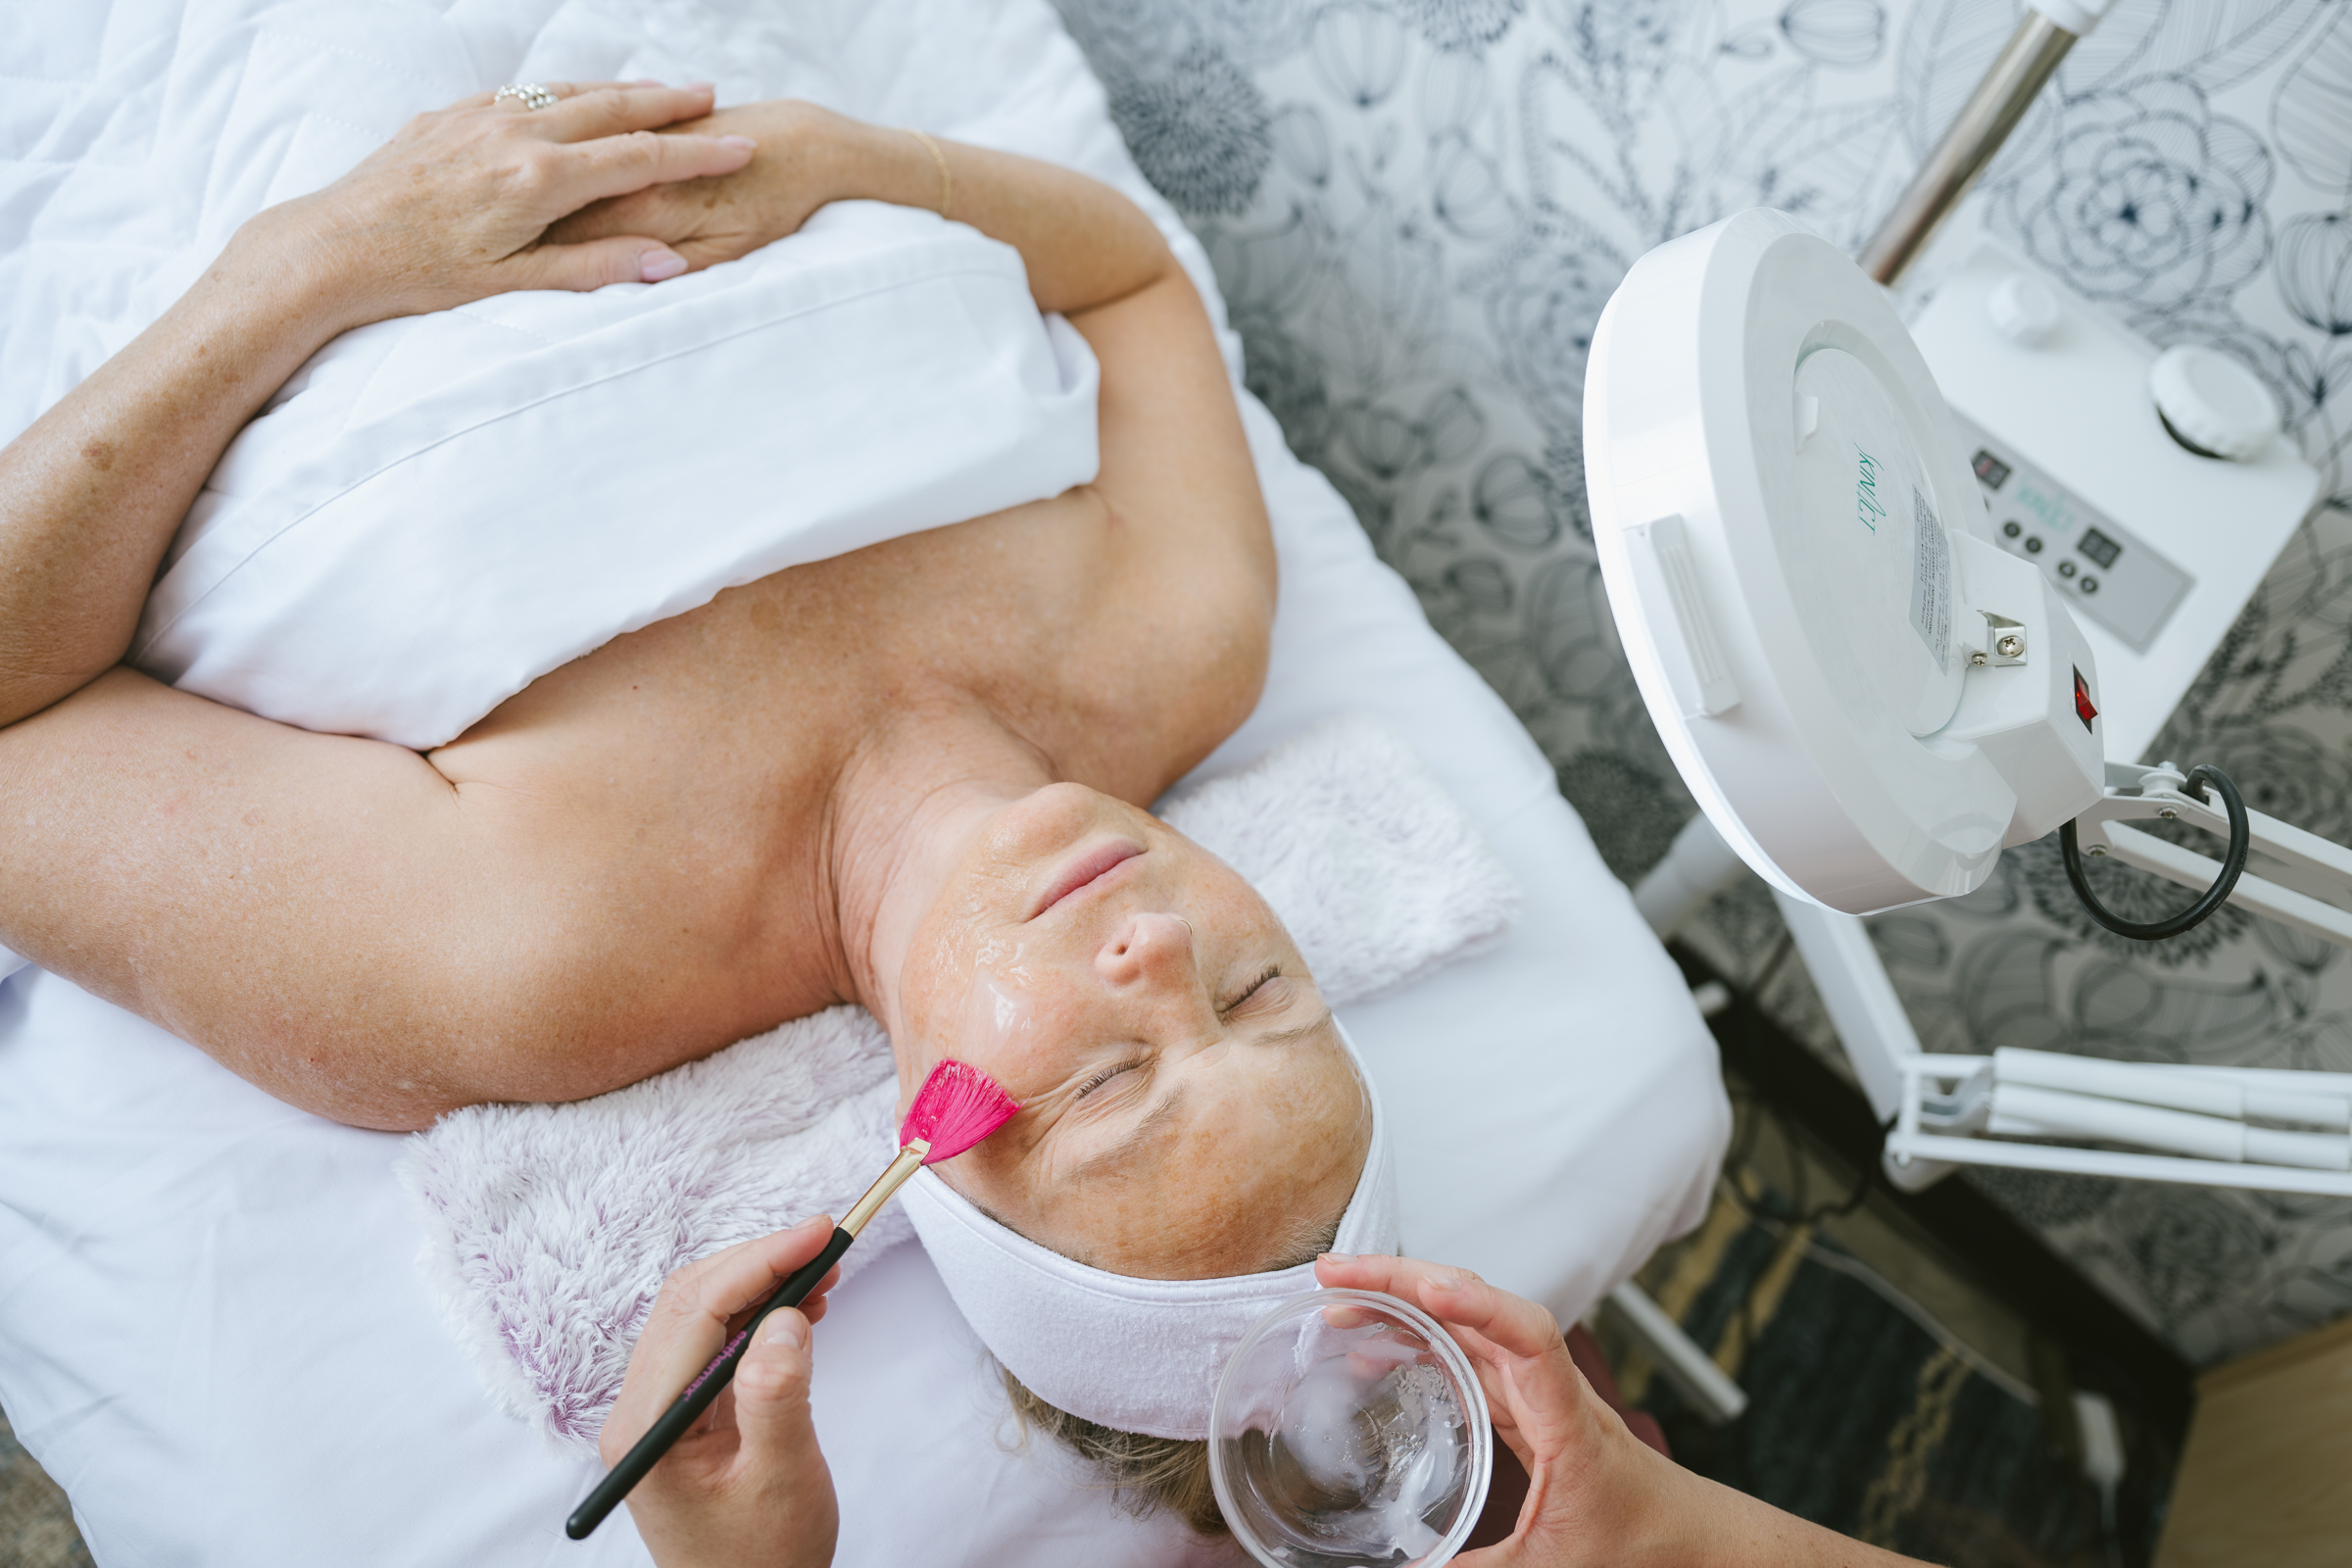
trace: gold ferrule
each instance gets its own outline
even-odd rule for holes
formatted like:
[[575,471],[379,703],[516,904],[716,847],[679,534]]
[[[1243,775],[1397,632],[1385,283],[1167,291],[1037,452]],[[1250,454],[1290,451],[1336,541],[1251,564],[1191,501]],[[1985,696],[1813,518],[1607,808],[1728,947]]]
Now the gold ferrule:
[[839,1223],[840,1228],[855,1238],[878,1210],[922,1165],[930,1151],[928,1141],[917,1139],[907,1144],[881,1176]]

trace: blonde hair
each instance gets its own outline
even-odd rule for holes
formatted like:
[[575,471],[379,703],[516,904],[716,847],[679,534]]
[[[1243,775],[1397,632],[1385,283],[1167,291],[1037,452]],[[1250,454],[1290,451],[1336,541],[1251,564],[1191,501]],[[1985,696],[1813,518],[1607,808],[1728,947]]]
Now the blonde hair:
[[[1136,1517],[1145,1518],[1163,1511],[1173,1514],[1199,1535],[1214,1538],[1231,1534],[1212,1492],[1208,1441],[1162,1438],[1123,1431],[1081,1418],[1054,1406],[1027,1388],[1009,1369],[1000,1367],[1003,1382],[1024,1437],[1035,1432],[1049,1436],[1093,1465],[1118,1504]],[[1267,1271],[1278,1271],[1315,1260],[1337,1243],[1338,1219],[1308,1228]]]
[[1229,1533],[1211,1489],[1207,1441],[1159,1438],[1117,1430],[1067,1413],[1031,1392],[1008,1369],[1000,1371],[1022,1432],[1049,1435],[1094,1466],[1121,1507],[1140,1519],[1163,1511],[1172,1513],[1198,1534],[1211,1538]]

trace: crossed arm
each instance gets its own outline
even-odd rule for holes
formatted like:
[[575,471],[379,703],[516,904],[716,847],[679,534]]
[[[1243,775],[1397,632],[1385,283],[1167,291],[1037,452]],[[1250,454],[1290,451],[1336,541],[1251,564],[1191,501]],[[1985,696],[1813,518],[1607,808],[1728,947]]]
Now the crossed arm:
[[[536,117],[480,97],[417,120],[336,184],[250,220],[187,295],[0,454],[0,941],[200,1044],[285,1098],[320,1103],[267,1068],[275,1054],[297,1074],[322,1052],[270,1053],[269,1044],[318,1039],[393,1002],[384,975],[427,972],[423,946],[479,937],[436,913],[480,906],[481,875],[463,864],[464,818],[453,791],[421,758],[392,746],[300,732],[175,692],[120,666],[166,547],[228,440],[303,362],[342,330],[518,288],[584,288],[676,274],[687,262],[651,236],[612,236],[565,246],[540,243],[546,225],[588,202],[659,182],[739,170],[754,156],[748,140],[638,134],[709,108],[709,91],[618,86],[576,92]],[[349,944],[305,940],[335,926],[374,931],[382,966],[366,963]]]
[[[419,1106],[493,1098],[564,1099],[627,1079],[599,1071],[602,1042],[676,1030],[675,977],[635,975],[617,1011],[612,984],[583,985],[615,943],[591,941],[592,908],[613,908],[612,869],[575,845],[580,801],[455,783],[420,755],[378,742],[307,733],[174,691],[121,665],[164,550],[224,446],[280,384],[331,336],[373,319],[451,307],[503,290],[660,280],[788,235],[825,202],[854,196],[936,207],[941,173],[921,141],[793,104],[759,105],[709,119],[710,90],[608,85],[578,89],[538,113],[477,99],[420,118],[340,182],[256,217],[181,302],[0,454],[0,943],[182,1036],[279,1097],[361,1125],[416,1125]],[[1020,249],[1041,307],[1068,312],[1104,359],[1105,489],[1177,514],[1207,487],[1255,493],[1254,473],[1204,472],[1168,440],[1114,445],[1110,424],[1133,425],[1139,383],[1158,375],[1223,379],[1201,306],[1146,217],[1096,181],[1029,161],[950,144],[956,217]],[[533,1078],[530,1061],[565,1062],[563,1074]],[[396,1086],[373,1099],[352,1088],[363,1081]]]

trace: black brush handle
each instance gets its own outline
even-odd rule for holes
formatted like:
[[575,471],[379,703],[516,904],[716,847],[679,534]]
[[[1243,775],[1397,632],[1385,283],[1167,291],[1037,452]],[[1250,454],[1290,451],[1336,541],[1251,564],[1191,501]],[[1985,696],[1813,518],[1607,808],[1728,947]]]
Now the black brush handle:
[[693,1424],[731,1380],[752,1338],[764,1318],[778,1307],[799,1305],[845,1252],[854,1240],[853,1234],[836,1226],[826,1247],[808,1264],[788,1277],[569,1516],[564,1531],[574,1541],[586,1539]]

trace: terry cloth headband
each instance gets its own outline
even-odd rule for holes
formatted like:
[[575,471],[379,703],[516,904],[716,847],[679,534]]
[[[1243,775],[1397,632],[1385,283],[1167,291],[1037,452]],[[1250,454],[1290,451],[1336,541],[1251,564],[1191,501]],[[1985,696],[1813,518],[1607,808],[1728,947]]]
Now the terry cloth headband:
[[[1156,1280],[1128,1277],[1089,1267],[1033,1243],[983,1213],[927,1168],[902,1189],[900,1200],[953,1298],[988,1349],[1030,1391],[1059,1410],[1121,1431],[1179,1440],[1205,1439],[1216,1381],[1241,1339],[1274,1304],[1317,1287],[1311,1263],[1278,1271],[1215,1279]],[[1373,1128],[1364,1166],[1338,1229],[1335,1250],[1351,1253],[1394,1253],[1398,1247],[1396,1197],[1379,1096],[1343,1027],[1338,1032],[1371,1104]]]

